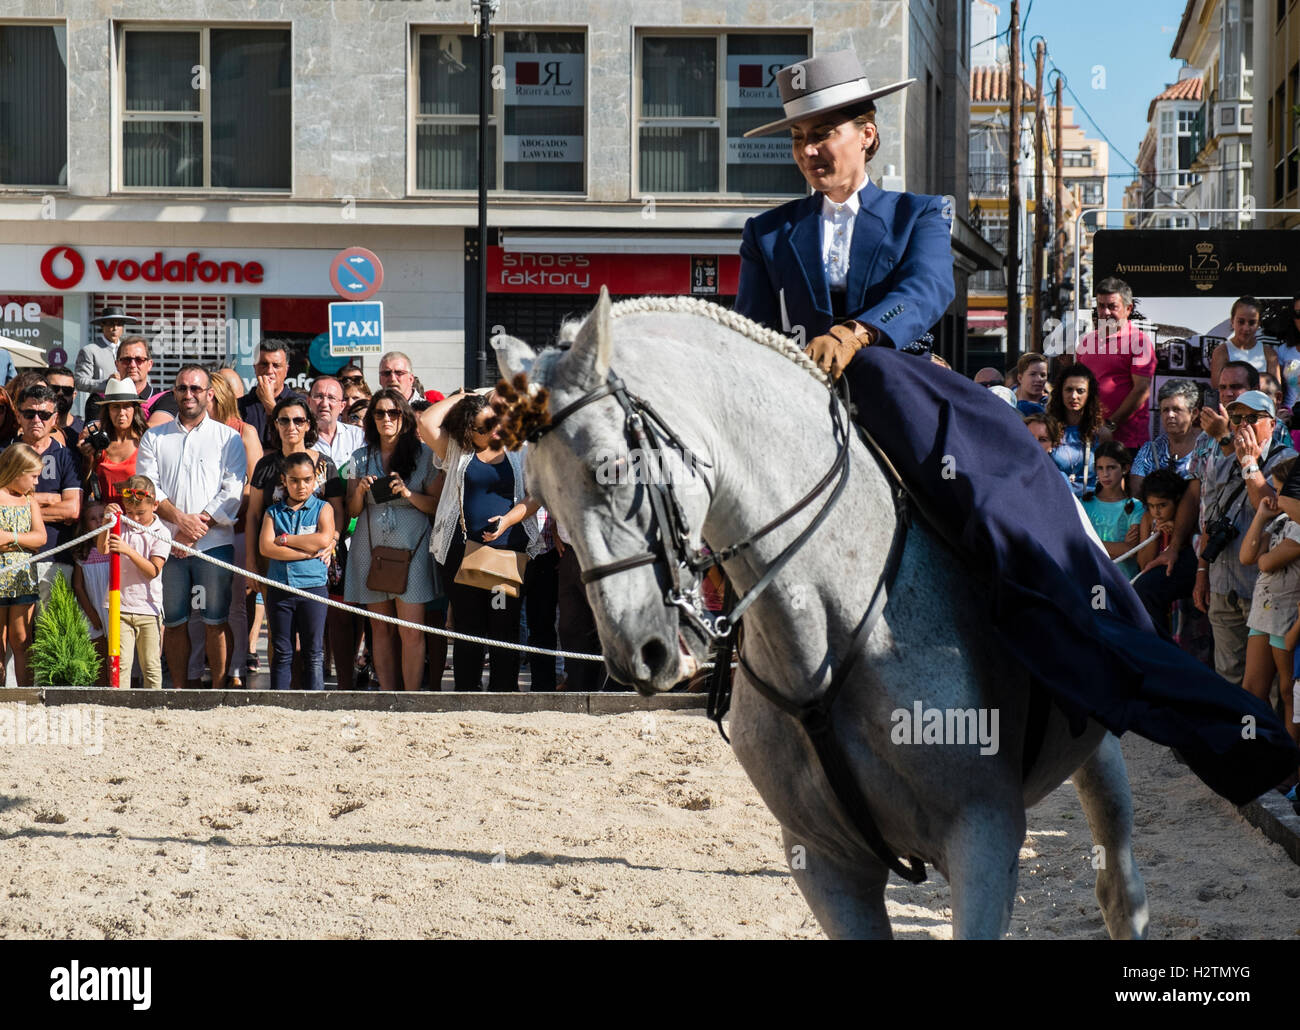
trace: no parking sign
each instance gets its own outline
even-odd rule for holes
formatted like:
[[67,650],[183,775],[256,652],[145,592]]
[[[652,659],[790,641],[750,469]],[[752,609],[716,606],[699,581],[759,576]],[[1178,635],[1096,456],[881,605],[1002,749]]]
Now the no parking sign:
[[346,301],[365,301],[379,291],[383,282],[383,267],[377,255],[363,247],[350,247],[340,252],[332,261],[329,276],[331,285],[337,294]]

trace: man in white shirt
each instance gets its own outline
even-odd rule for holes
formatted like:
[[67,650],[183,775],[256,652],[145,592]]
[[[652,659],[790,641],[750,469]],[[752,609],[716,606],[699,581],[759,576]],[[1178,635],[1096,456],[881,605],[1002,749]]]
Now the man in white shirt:
[[317,438],[316,449],[331,458],[342,474],[355,451],[365,444],[364,432],[360,427],[347,424],[339,420],[345,406],[342,387],[338,379],[333,376],[324,375],[316,378],[312,384],[308,401],[309,406],[316,419]]
[[[233,527],[240,506],[247,473],[246,455],[240,435],[207,415],[212,392],[208,373],[200,365],[186,364],[177,374],[174,389],[178,410],[177,419],[149,429],[140,440],[136,471],[155,483],[159,516],[166,522],[175,542],[227,563],[234,563]],[[174,687],[185,688],[190,652],[188,625],[191,605],[200,612],[205,626],[206,650],[214,687],[224,686],[232,643],[227,622],[232,596],[232,572],[175,549],[163,572],[164,618],[164,649]]]

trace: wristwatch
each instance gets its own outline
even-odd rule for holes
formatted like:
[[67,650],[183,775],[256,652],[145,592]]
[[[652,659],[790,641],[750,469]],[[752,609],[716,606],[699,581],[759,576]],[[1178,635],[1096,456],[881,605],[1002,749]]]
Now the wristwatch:
[[1218,442],[1221,447],[1231,447],[1233,443],[1233,438],[1230,432],[1224,435]]

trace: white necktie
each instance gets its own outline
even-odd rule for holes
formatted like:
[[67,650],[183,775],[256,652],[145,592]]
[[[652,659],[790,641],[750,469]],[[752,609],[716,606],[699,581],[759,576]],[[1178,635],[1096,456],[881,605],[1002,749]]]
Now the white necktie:
[[829,284],[832,289],[841,289],[845,286],[849,261],[846,228],[852,215],[847,204],[835,205],[832,221],[832,237],[828,250],[828,274]]

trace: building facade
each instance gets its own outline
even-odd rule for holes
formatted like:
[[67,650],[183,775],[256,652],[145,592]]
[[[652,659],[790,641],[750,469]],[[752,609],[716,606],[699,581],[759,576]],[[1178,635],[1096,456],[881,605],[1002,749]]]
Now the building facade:
[[[888,187],[964,196],[970,30],[964,8],[927,0],[759,0],[718,4],[669,0],[504,0],[493,22],[488,151],[489,233],[480,250],[476,222],[480,50],[469,0],[359,3],[255,0],[236,11],[221,0],[142,0],[109,8],[95,0],[14,0],[0,15],[0,311],[0,333],[37,343],[68,362],[91,336],[90,318],[114,303],[141,318],[160,355],[154,376],[163,381],[184,360],[229,360],[249,377],[255,341],[271,334],[292,344],[291,378],[298,382],[341,363],[327,341],[332,265],[344,247],[367,247],[383,262],[383,342],[358,347],[371,361],[381,348],[408,351],[425,386],[443,389],[496,378],[490,354],[482,371],[474,290],[481,260],[488,269],[488,324],[543,345],[564,317],[588,311],[602,284],[618,295],[680,292],[728,303],[737,290],[739,235],[746,218],[806,192],[785,138],[743,140],[745,130],[781,115],[775,69],[821,51],[854,48],[874,84],[915,76],[916,85],[883,101],[878,116],[883,143],[870,171]],[[960,216],[953,232],[958,299],[940,326],[939,351],[960,360],[965,338],[965,278],[987,260],[987,249]]]
[[[1250,0],[1188,0],[1171,51],[1172,58],[1185,60],[1189,75],[1200,80],[1199,95],[1179,96],[1180,105],[1162,107],[1156,132],[1158,145],[1158,206],[1166,206],[1165,192],[1173,195],[1181,206],[1206,213],[1196,217],[1202,227],[1232,229],[1253,227],[1253,217],[1242,213],[1243,208],[1275,206],[1258,202],[1253,176],[1255,105],[1255,12],[1269,6]],[[1280,169],[1281,177],[1273,186],[1285,186],[1285,169]],[[1179,224],[1175,216],[1160,216],[1172,226]],[[1188,172],[1183,160],[1185,151],[1192,155]]]
[[1180,78],[1151,100],[1148,107],[1148,126],[1138,153],[1138,178],[1135,189],[1125,195],[1125,206],[1134,210],[1134,228],[1182,228],[1196,226],[1196,215],[1179,213],[1213,205],[1202,204],[1212,191],[1207,186],[1202,190],[1202,174],[1207,165],[1199,159],[1205,145],[1203,130],[1205,112],[1203,76],[1197,67],[1184,67]]
[[[1253,193],[1260,208],[1300,209],[1300,11],[1292,3],[1259,5],[1254,21],[1254,54],[1257,60],[1253,134],[1251,140],[1254,153],[1261,156],[1253,165]],[[1274,228],[1294,228],[1300,225],[1300,212],[1265,215],[1260,224]]]

